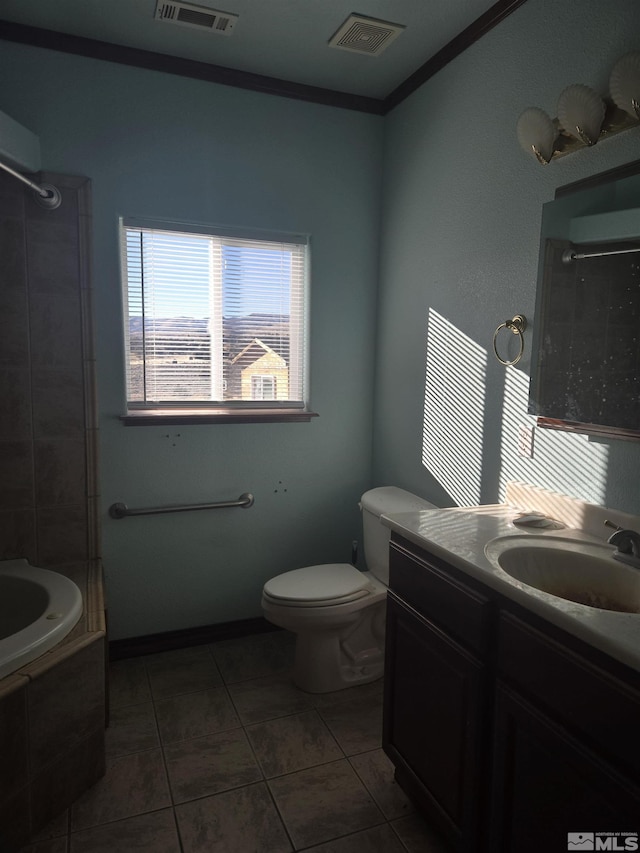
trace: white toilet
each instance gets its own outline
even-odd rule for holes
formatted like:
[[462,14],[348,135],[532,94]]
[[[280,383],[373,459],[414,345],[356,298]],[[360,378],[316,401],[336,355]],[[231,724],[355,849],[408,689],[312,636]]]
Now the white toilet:
[[431,509],[434,505],[402,489],[395,487],[382,487],[367,491],[362,497],[364,551],[368,572],[361,572],[350,564],[330,564],[309,566],[284,573],[269,580],[263,587],[262,606],[265,618],[274,624],[297,634],[293,680],[302,690],[312,693],[332,692],[382,677],[384,666],[384,647],[387,585],[389,578],[389,546],[390,530],[380,522],[380,515]]

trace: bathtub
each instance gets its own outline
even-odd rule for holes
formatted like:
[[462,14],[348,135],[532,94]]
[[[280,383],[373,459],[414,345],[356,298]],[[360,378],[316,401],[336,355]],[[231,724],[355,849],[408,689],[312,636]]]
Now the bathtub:
[[0,561],[0,678],[12,673],[51,649],[67,635],[78,622],[83,610],[82,594],[77,585],[65,576],[56,572],[31,566],[26,559]]

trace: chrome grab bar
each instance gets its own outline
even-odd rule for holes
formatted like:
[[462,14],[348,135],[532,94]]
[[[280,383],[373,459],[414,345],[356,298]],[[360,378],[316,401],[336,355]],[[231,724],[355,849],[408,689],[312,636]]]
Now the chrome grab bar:
[[189,505],[180,505],[157,507],[131,509],[124,503],[120,502],[112,504],[109,508],[109,515],[115,519],[121,519],[130,516],[159,514],[211,509],[230,508],[236,507],[247,508],[251,507],[254,503],[254,498],[252,494],[243,492],[237,500],[233,501],[225,501],[213,503]]

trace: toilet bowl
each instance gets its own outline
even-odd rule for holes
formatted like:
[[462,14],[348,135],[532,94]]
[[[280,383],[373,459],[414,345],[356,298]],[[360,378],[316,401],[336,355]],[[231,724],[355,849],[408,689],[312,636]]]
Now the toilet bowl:
[[417,511],[433,508],[433,504],[395,487],[382,487],[365,492],[361,500],[363,518],[365,558],[370,571],[362,572],[347,563],[315,565],[289,571],[275,577],[265,583],[262,595],[262,610],[267,620],[296,634],[296,643],[293,679],[298,688],[311,693],[331,692],[378,679],[384,672],[384,649],[388,563],[389,530],[380,523],[382,513]]

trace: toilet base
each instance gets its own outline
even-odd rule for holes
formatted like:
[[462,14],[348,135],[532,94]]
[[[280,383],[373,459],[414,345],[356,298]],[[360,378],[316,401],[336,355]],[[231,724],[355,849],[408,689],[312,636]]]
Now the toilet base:
[[382,677],[384,672],[384,627],[385,603],[381,603],[363,620],[343,632],[316,630],[306,631],[296,634],[296,643],[293,681],[301,690],[311,693],[327,693],[374,681]]
[[384,675],[384,661],[382,652],[378,652],[377,659],[372,655],[370,660],[350,663],[345,663],[335,657],[343,658],[333,639],[330,648],[322,649],[322,643],[317,636],[297,635],[296,652],[292,679],[297,687],[308,693],[329,693],[377,680]]

